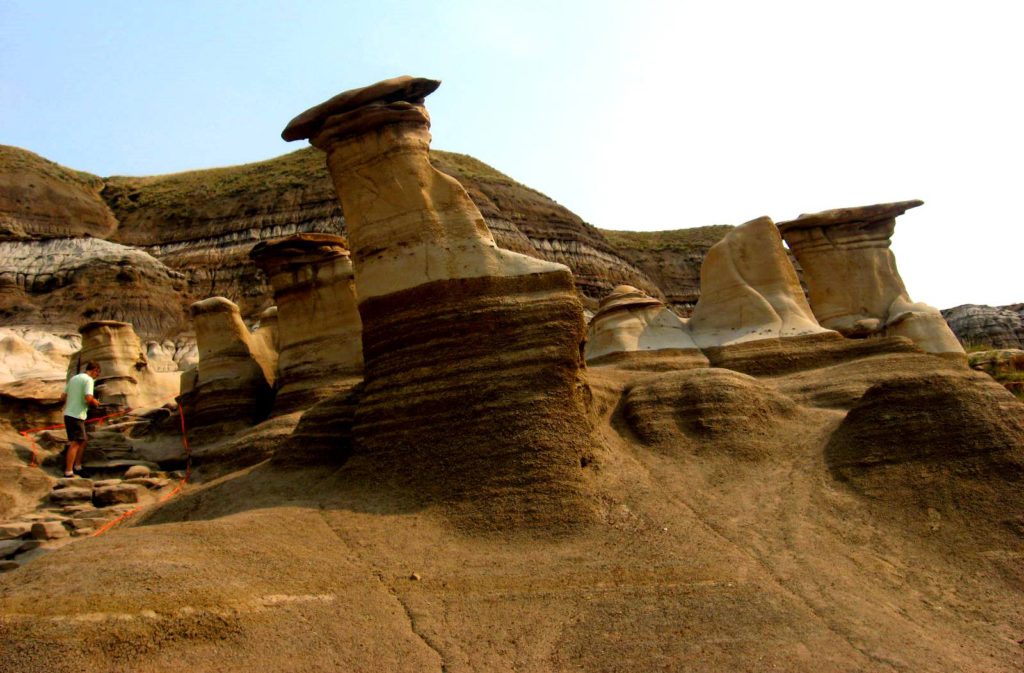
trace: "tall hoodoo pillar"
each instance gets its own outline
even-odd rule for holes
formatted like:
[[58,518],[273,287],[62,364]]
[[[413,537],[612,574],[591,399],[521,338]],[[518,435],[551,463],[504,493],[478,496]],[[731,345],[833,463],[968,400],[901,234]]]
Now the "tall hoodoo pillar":
[[837,209],[802,215],[796,219],[778,224],[779,230],[803,269],[811,306],[821,325],[849,336],[867,336],[873,334],[908,337],[925,351],[959,358],[963,357],[964,350],[937,309],[926,304],[912,302],[896,266],[895,256],[890,248],[896,217],[924,203],[920,199],[858,207]]
[[459,183],[432,167],[429,160],[429,118],[422,100],[441,83],[423,78],[400,77],[338,95],[298,116],[281,135],[287,140],[306,138],[324,152],[346,219],[363,326],[365,387],[357,408],[353,430],[354,455],[367,456],[429,498],[450,504],[466,524],[506,529],[578,522],[590,507],[583,493],[582,457],[589,452],[590,427],[586,415],[581,349],[586,328],[569,268],[498,248],[480,213]]
[[356,382],[362,375],[362,326],[358,311],[353,270],[345,238],[337,235],[307,233],[259,243],[249,255],[267,275],[273,288],[277,311],[278,389],[274,404],[274,413],[285,413],[309,406]]

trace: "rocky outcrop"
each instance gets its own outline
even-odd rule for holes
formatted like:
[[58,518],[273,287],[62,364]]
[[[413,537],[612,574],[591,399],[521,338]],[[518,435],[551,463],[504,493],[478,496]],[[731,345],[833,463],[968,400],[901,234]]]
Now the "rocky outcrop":
[[92,361],[100,364],[101,372],[95,383],[95,396],[105,405],[128,408],[159,406],[171,400],[177,391],[179,376],[176,372],[159,372],[152,369],[142,345],[131,324],[114,321],[93,321],[81,327],[82,349],[70,358],[67,376],[72,376],[84,370],[85,363]]
[[922,205],[921,201],[901,202],[832,210],[806,215],[778,225],[787,243],[802,266],[812,308],[820,323],[845,335],[854,337],[878,334],[908,337],[926,351],[963,359],[963,349],[936,309],[925,304],[912,302],[897,270],[894,256],[890,248],[896,218],[907,210]]
[[732,229],[733,225],[712,225],[685,229],[643,232],[599,230],[616,252],[647,276],[662,292],[667,304],[681,316],[689,316],[700,297],[700,271],[703,260],[708,251]]
[[701,267],[701,295],[689,322],[690,334],[701,349],[734,345],[750,341],[810,336],[830,332],[818,324],[805,298],[796,273],[784,250],[779,232],[770,218],[762,217],[732,229],[710,249]]
[[835,475],[863,493],[901,507],[932,508],[946,517],[961,517],[971,527],[1003,525],[1024,508],[1024,416],[1020,402],[986,375],[968,371],[939,371],[921,375],[909,375],[878,384],[868,389],[833,434],[826,450],[827,463]]
[[214,431],[218,426],[226,432],[229,428],[250,425],[266,417],[272,404],[274,376],[270,363],[260,360],[252,342],[252,337],[242,321],[237,305],[222,297],[212,297],[193,304],[190,310],[195,327],[200,360],[195,368],[181,374],[181,403],[184,407],[191,428],[206,429],[204,436],[209,441],[220,437],[220,432]]
[[498,248],[478,209],[458,182],[429,163],[429,121],[422,101],[440,82],[404,77],[344,93],[297,116],[281,135],[287,140],[305,138],[324,151],[347,220],[364,332],[365,386],[355,413],[354,454],[412,484],[421,496],[447,504],[460,524],[484,529],[525,527],[555,530],[587,518],[580,463],[590,433],[582,396],[581,347],[584,337],[582,310],[568,268]]
[[327,234],[301,234],[259,244],[249,254],[270,280],[277,309],[278,388],[274,406],[275,413],[283,413],[308,406],[337,392],[337,384],[362,376],[362,327],[358,309],[353,270],[346,241],[343,237]]
[[621,285],[600,301],[599,309],[590,322],[584,356],[591,365],[612,362],[633,367],[665,367],[678,368],[707,366],[708,362],[690,336],[686,324],[660,301],[634,287]]
[[104,182],[96,176],[66,168],[20,148],[0,145],[0,241],[21,240],[36,240],[86,236],[105,238],[113,232],[118,223],[100,195]]
[[176,334],[185,327],[183,304],[187,299],[183,276],[141,250],[94,238],[61,238],[38,241],[0,242],[0,296],[8,296],[0,308],[0,322],[10,325],[45,325],[49,329],[59,328],[72,329],[90,320],[113,320],[132,323],[141,335],[148,337],[162,337]]
[[942,310],[943,317],[960,342],[966,346],[989,346],[995,348],[1024,348],[1024,303],[998,307],[968,304]]

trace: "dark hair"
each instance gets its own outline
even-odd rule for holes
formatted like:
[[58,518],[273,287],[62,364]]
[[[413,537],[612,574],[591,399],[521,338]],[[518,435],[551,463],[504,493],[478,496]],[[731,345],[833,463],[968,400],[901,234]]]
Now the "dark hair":
[[84,371],[87,372],[95,370],[99,371],[101,368],[97,362],[93,361],[86,362],[84,367]]

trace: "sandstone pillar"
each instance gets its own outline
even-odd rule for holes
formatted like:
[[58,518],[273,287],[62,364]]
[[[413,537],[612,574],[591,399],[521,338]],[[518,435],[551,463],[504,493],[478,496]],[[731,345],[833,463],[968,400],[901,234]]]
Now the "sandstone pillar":
[[357,305],[354,276],[346,240],[340,236],[328,234],[299,234],[280,239],[258,243],[249,255],[270,279],[277,308],[278,388],[274,404],[274,413],[285,413],[310,406],[343,388],[350,388],[362,375],[362,327]]
[[287,140],[305,138],[327,153],[327,162],[346,218],[363,327],[365,387],[356,410],[353,430],[354,456],[372,459],[376,470],[408,483],[430,500],[445,502],[464,524],[493,529],[577,524],[591,507],[583,494],[581,459],[589,450],[590,429],[586,414],[581,349],[585,337],[582,310],[569,268],[498,248],[479,211],[458,182],[433,168],[428,159],[429,119],[422,99],[440,85],[436,80],[402,77],[341,94],[295,118],[281,135]]
[[876,334],[908,337],[925,351],[961,358],[965,352],[937,309],[922,303],[912,302],[896,267],[895,257],[890,248],[896,218],[907,210],[922,205],[920,200],[830,210],[802,216],[777,226],[802,267],[812,309],[822,325],[848,336],[865,336]]
[[196,332],[199,360],[195,369],[184,372],[181,376],[181,398],[191,428],[252,424],[265,418],[271,406],[273,373],[269,364],[259,358],[250,334],[242,320],[237,305],[224,297],[213,297],[192,304],[190,309]]
[[90,322],[82,326],[79,330],[82,336],[82,348],[70,358],[68,373],[69,377],[84,370],[85,362],[96,361],[101,367],[101,373],[96,382],[96,397],[104,404],[127,408],[137,408],[167,403],[176,391],[177,373],[166,374],[154,371],[150,366],[142,344],[130,323],[103,320]]

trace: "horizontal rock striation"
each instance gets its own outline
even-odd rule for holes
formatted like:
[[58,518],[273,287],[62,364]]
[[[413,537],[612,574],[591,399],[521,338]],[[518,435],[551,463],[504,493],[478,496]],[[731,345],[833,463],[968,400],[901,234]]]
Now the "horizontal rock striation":
[[362,375],[362,328],[358,310],[354,276],[346,239],[340,236],[325,234],[301,234],[258,244],[249,254],[271,281],[276,305],[278,376],[274,413],[284,413],[308,406],[334,393],[337,384]]
[[148,337],[159,337],[180,332],[186,325],[183,303],[188,299],[183,276],[142,250],[94,238],[59,238],[39,241],[18,241],[0,242],[0,294],[13,298],[0,306],[0,323],[71,328],[90,320],[113,320],[132,323],[140,335]]
[[942,310],[943,317],[960,342],[966,346],[989,346],[995,348],[1024,348],[1024,303],[998,307],[968,304]]
[[585,493],[580,459],[589,449],[590,429],[586,414],[586,389],[581,377],[584,330],[582,310],[569,268],[499,248],[477,207],[457,181],[433,167],[428,159],[429,119],[422,101],[440,82],[402,76],[342,94],[298,116],[281,134],[287,139],[307,138],[324,152],[346,216],[362,315],[365,380],[353,424],[354,459],[406,485],[428,502],[445,504],[457,525],[483,530],[564,531],[587,521],[592,510]]
[[54,238],[85,236],[104,238],[113,232],[118,222],[100,196],[104,181],[96,176],[66,168],[20,148],[0,144],[0,240],[36,240]]

